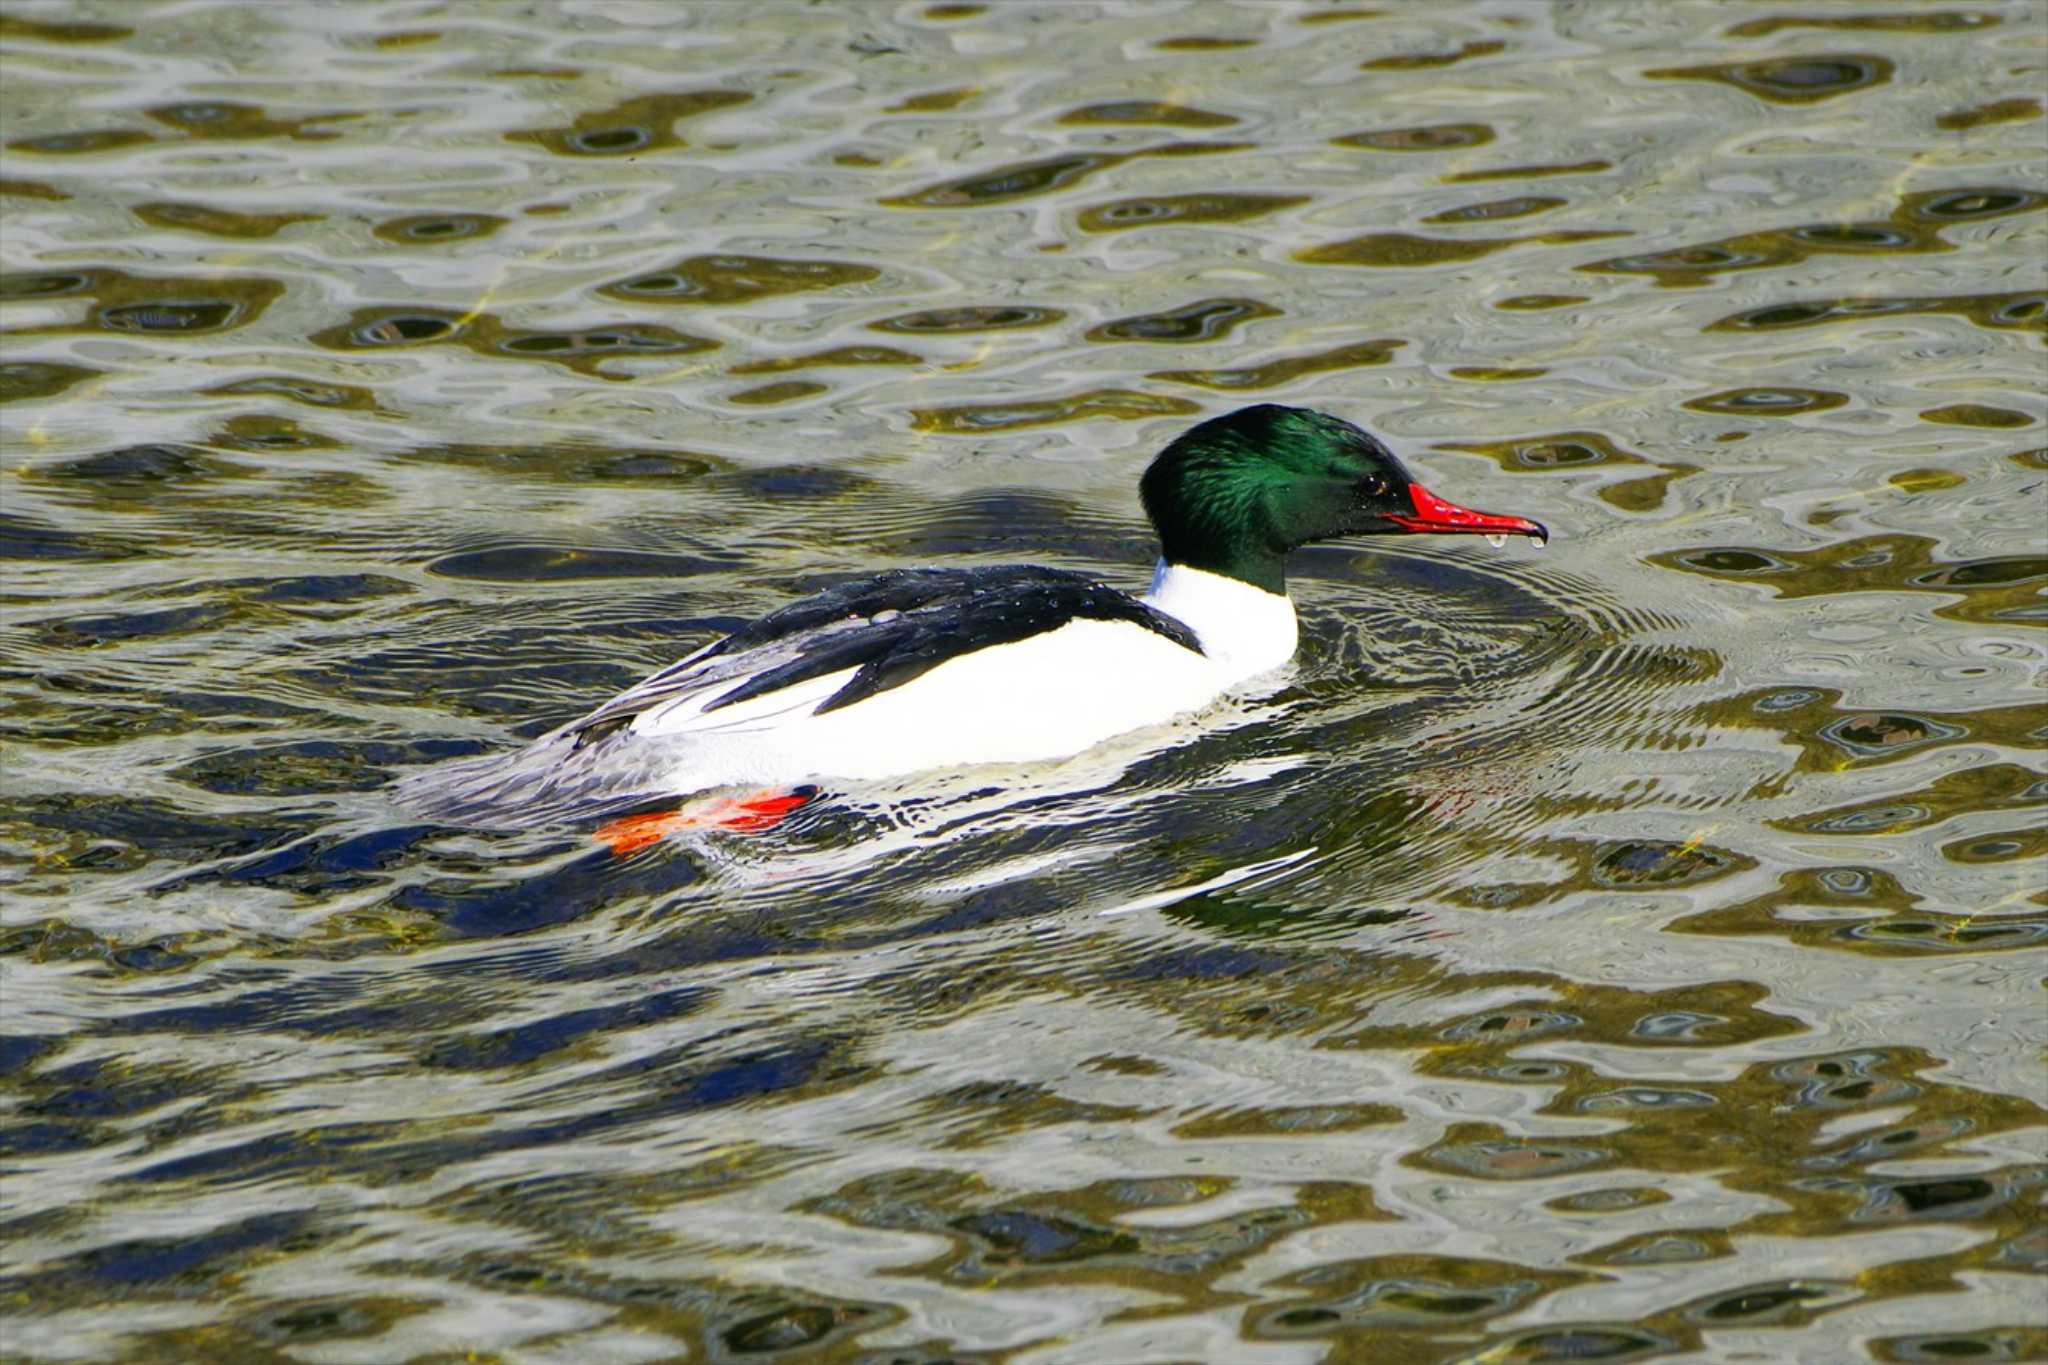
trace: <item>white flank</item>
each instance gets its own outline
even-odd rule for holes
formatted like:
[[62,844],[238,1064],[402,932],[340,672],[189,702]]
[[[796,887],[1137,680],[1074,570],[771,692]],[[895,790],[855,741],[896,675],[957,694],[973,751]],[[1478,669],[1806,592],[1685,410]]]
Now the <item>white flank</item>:
[[838,673],[708,713],[702,708],[727,686],[681,697],[638,716],[630,730],[654,750],[644,757],[668,770],[677,792],[740,784],[789,784],[815,778],[876,779],[929,769],[1064,759],[1115,736],[1201,709],[1237,682],[1277,667],[1291,657],[1297,640],[1294,612],[1288,599],[1219,575],[1162,564],[1144,601],[1192,627],[1205,647],[1201,655],[1133,622],[1077,619],[1046,633],[953,658],[914,680],[841,709],[815,714],[813,708],[852,676]]

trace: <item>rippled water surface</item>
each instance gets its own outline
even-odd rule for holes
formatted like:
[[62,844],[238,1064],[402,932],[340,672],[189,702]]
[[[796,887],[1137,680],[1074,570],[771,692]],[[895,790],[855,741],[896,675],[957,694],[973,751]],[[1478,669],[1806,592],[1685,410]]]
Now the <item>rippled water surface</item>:
[[[282,4],[86,0],[0,7],[5,599],[1,1351],[20,1360],[1141,1362],[2042,1359],[2044,1325],[2043,688],[2048,9],[2033,1],[1818,3]],[[1255,400],[1318,406],[1378,430],[1447,497],[1548,522],[1550,550],[1461,539],[1315,547],[1294,562],[1305,640],[1295,673],[1203,716],[1058,765],[836,792],[766,835],[683,839],[616,859],[576,827],[498,835],[420,824],[387,798],[392,775],[530,737],[791,593],[889,566],[1042,560],[1138,585],[1152,553],[1133,487],[1148,456],[1191,421]]]

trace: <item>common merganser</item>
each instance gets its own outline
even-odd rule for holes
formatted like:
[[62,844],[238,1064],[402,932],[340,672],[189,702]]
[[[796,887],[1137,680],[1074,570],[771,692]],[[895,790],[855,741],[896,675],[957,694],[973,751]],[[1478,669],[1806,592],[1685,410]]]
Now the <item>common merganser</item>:
[[[890,778],[932,769],[1065,758],[1118,735],[1201,709],[1232,687],[1284,665],[1297,649],[1297,620],[1284,583],[1287,553],[1309,542],[1354,535],[1441,533],[1548,538],[1539,522],[1462,508],[1425,490],[1383,444],[1361,428],[1317,411],[1263,404],[1204,421],[1176,437],[1145,470],[1139,490],[1162,549],[1148,592],[1136,597],[1077,572],[1037,566],[897,569],[807,596],[714,641],[519,751],[444,766],[406,780],[400,797],[415,808],[458,822],[511,827],[732,787],[755,793],[711,801],[705,823],[744,829],[770,825],[822,780]],[[687,819],[633,817],[599,832],[617,850],[639,846]]]

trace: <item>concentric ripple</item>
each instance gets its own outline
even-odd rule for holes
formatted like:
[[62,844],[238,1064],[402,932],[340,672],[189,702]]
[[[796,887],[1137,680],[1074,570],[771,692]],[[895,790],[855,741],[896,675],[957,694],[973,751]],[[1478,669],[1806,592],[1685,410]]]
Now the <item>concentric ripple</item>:
[[[1125,4],[322,6],[130,0],[0,12],[0,404],[5,656],[0,662],[0,1315],[20,1360],[1124,1361],[2005,1360],[2040,1359],[2042,862],[2046,276],[2035,0],[1928,6]],[[762,834],[676,838],[616,857],[577,819],[508,836],[419,821],[390,798],[393,777],[516,745],[792,595],[893,566],[1041,561],[1140,587],[1154,549],[1133,489],[1147,458],[1191,422],[1254,401],[1314,406],[1371,426],[1439,496],[1550,525],[1552,544],[1385,537],[1311,547],[1290,565],[1304,639],[1295,667],[1212,708],[1064,762],[834,789]]]

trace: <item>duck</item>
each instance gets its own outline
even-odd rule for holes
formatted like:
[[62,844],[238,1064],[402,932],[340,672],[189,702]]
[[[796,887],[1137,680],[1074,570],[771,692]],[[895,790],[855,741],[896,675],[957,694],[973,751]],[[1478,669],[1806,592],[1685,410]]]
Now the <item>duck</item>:
[[1080,572],[1038,565],[896,568],[805,596],[731,631],[520,749],[439,766],[405,780],[400,799],[429,817],[467,825],[523,827],[693,796],[695,804],[607,819],[597,836],[619,854],[684,829],[764,830],[835,782],[871,781],[988,764],[1026,764],[1065,759],[1124,734],[1187,716],[1290,662],[1300,643],[1296,612],[1287,592],[1286,560],[1300,546],[1339,538],[1426,534],[1521,536],[1541,547],[1549,533],[1537,520],[1464,508],[1427,490],[1383,442],[1358,425],[1316,410],[1260,403],[1205,420],[1180,433],[1147,465],[1138,487],[1160,546],[1148,590],[1132,594]]

